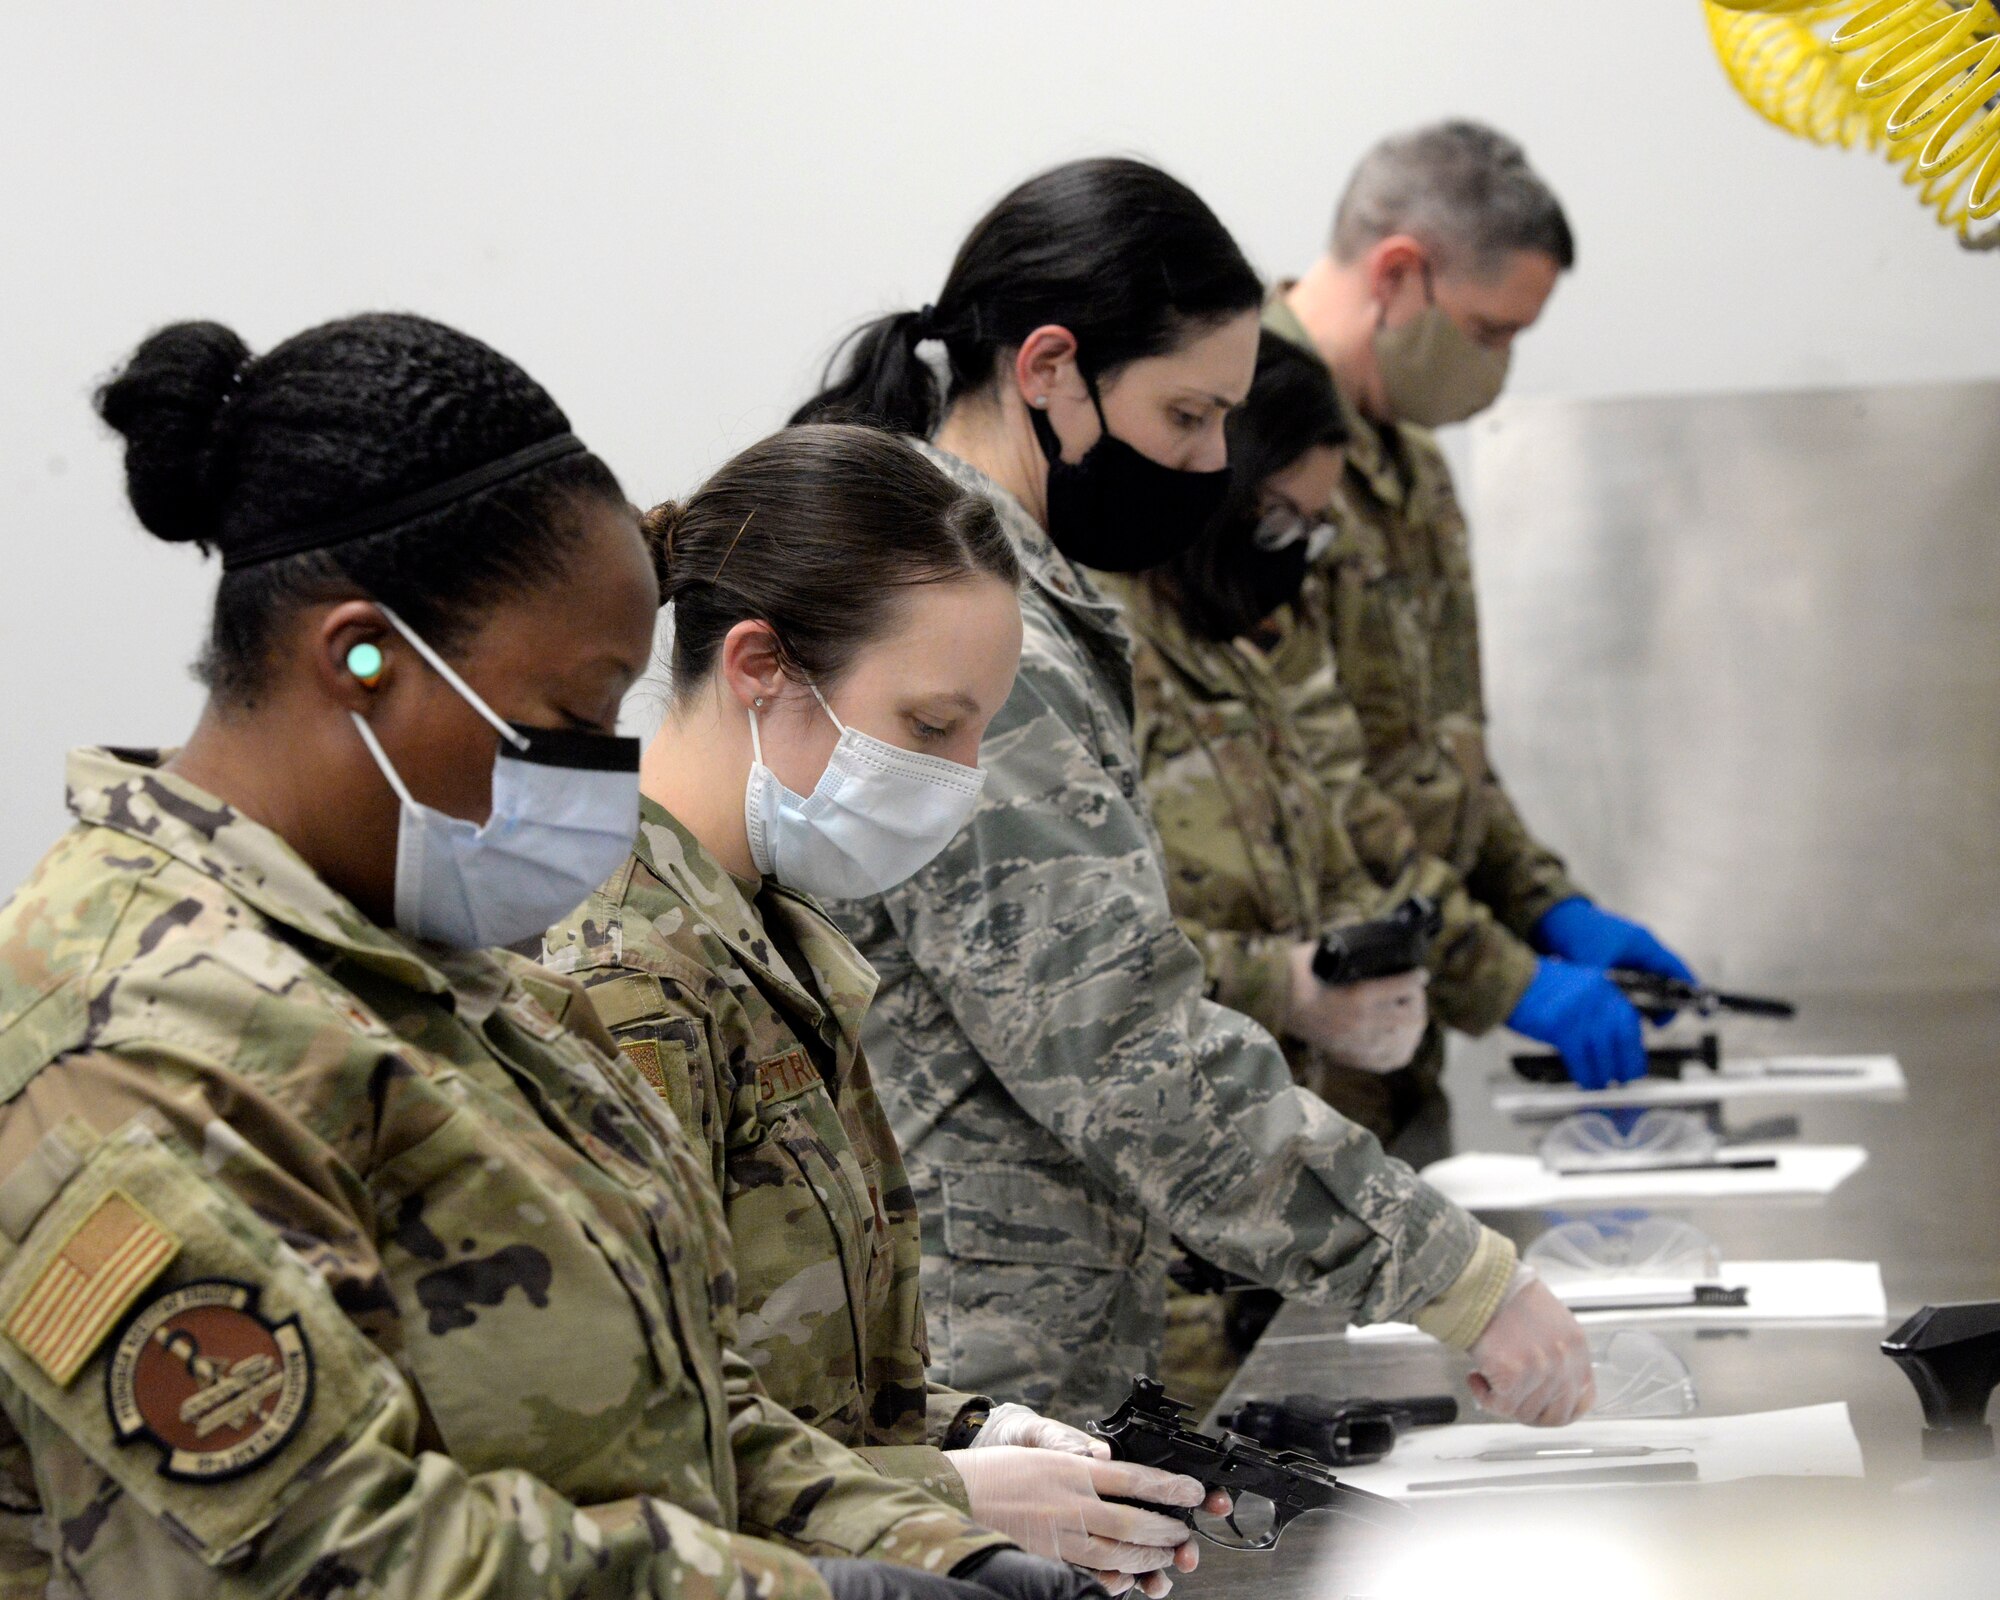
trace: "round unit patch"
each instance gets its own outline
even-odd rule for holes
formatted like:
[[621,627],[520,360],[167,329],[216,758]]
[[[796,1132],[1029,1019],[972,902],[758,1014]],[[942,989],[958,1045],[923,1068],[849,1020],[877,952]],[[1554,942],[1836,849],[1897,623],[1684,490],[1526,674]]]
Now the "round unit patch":
[[310,1408],[314,1371],[309,1346],[295,1316],[274,1324],[259,1314],[257,1289],[228,1279],[195,1280],[152,1299],[132,1318],[112,1352],[107,1369],[107,1405],[120,1442],[128,1443],[144,1435],[166,1452],[159,1470],[170,1479],[214,1483],[249,1472],[278,1452],[295,1433]]

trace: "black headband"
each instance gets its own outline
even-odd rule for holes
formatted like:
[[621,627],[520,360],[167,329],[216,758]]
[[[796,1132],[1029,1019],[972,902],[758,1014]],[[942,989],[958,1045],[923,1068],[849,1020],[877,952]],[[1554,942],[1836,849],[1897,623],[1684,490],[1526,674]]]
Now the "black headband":
[[573,433],[565,432],[501,458],[383,504],[303,529],[288,529],[224,553],[223,570],[227,572],[310,551],[335,546],[415,520],[518,477],[551,462],[587,452],[587,447]]

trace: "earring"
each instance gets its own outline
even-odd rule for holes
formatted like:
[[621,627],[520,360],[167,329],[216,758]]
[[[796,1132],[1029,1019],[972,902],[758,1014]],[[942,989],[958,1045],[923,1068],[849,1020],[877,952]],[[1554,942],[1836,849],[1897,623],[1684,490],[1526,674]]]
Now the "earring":
[[347,654],[345,662],[347,670],[366,687],[373,688],[379,682],[385,667],[384,657],[379,647],[371,642],[360,642],[351,647]]
[[765,705],[765,698],[760,695],[753,698],[753,707],[759,710],[763,709]]
[[1048,397],[1045,394],[1034,397],[1031,403],[1037,409],[1046,410],[1049,403]]

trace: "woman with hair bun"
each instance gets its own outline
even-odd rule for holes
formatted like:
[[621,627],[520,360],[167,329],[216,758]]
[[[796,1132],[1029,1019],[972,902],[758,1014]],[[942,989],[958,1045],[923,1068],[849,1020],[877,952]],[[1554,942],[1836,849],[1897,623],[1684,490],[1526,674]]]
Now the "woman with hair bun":
[[1029,1558],[913,1485],[896,1484],[768,1399],[736,1349],[728,1240],[701,1160],[568,982],[496,947],[533,935],[591,891],[631,847],[640,751],[613,723],[650,649],[658,592],[635,512],[541,386],[484,343],[417,316],[358,316],[316,327],[255,358],[226,328],[184,323],[150,337],[100,395],[101,414],[124,437],[131,504],[151,532],[220,553],[223,571],[200,671],[211,692],[193,736],[178,751],[79,750],[67,775],[75,824],[0,912],[0,1562],[11,1583],[98,1596],[395,1594],[417,1600],[581,1594],[720,1600],[960,1600],[988,1592],[952,1579],[998,1559],[1007,1600],[1061,1599],[1087,1587],[1070,1568]]
[[646,520],[673,629],[670,710],[644,757],[637,848],[603,887],[547,936],[544,960],[579,979],[629,1058],[708,1152],[730,1225],[744,1350],[774,1400],[896,1475],[912,1477],[1032,1549],[1095,1568],[1107,1589],[1166,1593],[1169,1568],[1196,1565],[1184,1522],[1113,1498],[1195,1507],[1204,1497],[1196,1480],[1110,1459],[1103,1443],[1019,1405],[930,1385],[916,1206],[860,1040],[876,977],[816,900],[885,892],[950,842],[981,792],[980,738],[1012,688],[1021,644],[1018,560],[989,503],[960,489],[908,444],[875,429],[820,424],[792,428],[753,446],[719,469],[684,505],[661,505]]
[[[1384,1154],[1376,1140],[1292,1082],[1281,1048],[1260,1026],[1207,1000],[1201,957],[1176,924],[1133,744],[1130,636],[1083,569],[1136,572],[1168,562],[1194,542],[1228,490],[1224,418],[1252,386],[1262,284],[1201,198],[1164,172],[1135,160],[1087,160],[1052,168],[1014,188],[971,229],[933,305],[879,319],[858,332],[796,421],[849,417],[911,436],[954,481],[992,504],[1026,571],[1022,670],[987,735],[988,779],[967,826],[928,866],[887,892],[840,901],[835,913],[882,977],[866,1040],[924,1217],[925,1279],[939,1333],[932,1374],[941,1381],[1015,1395],[1062,1416],[1104,1416],[1160,1358],[1169,1247],[1175,1237],[1215,1266],[1363,1322],[1406,1318],[1471,1353],[1482,1391],[1500,1414],[1561,1423],[1589,1404],[1589,1370],[1582,1332],[1546,1289],[1518,1279],[1512,1246]],[[1297,999],[1316,1029],[1355,998],[1308,991]],[[1421,1013],[1421,977],[1378,979],[1387,998]],[[941,385],[924,345],[941,347]]]

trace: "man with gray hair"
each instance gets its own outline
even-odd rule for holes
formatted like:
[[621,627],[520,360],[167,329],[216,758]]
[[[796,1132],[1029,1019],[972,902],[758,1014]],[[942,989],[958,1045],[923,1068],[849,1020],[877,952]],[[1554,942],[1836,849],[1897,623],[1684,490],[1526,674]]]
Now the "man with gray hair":
[[[1361,159],[1338,206],[1328,249],[1298,280],[1276,286],[1266,306],[1265,326],[1318,354],[1331,372],[1351,434],[1343,480],[1328,517],[1337,534],[1297,605],[1307,632],[1328,642],[1338,675],[1294,651],[1282,675],[1329,778],[1349,794],[1345,817],[1365,858],[1383,880],[1417,881],[1444,900],[1448,923],[1435,948],[1431,1009],[1443,1022],[1475,1034],[1502,1023],[1557,1048],[1576,1080],[1593,1087],[1641,1076],[1646,1068],[1639,1016],[1604,970],[1630,967],[1688,979],[1688,968],[1644,927],[1597,908],[1525,824],[1487,759],[1476,609],[1466,525],[1431,428],[1467,419],[1500,394],[1514,340],[1537,320],[1576,249],[1561,204],[1512,139],[1474,122],[1448,121],[1386,138]],[[1442,1041],[1434,1037],[1410,1069],[1404,1100],[1436,1107]]]

